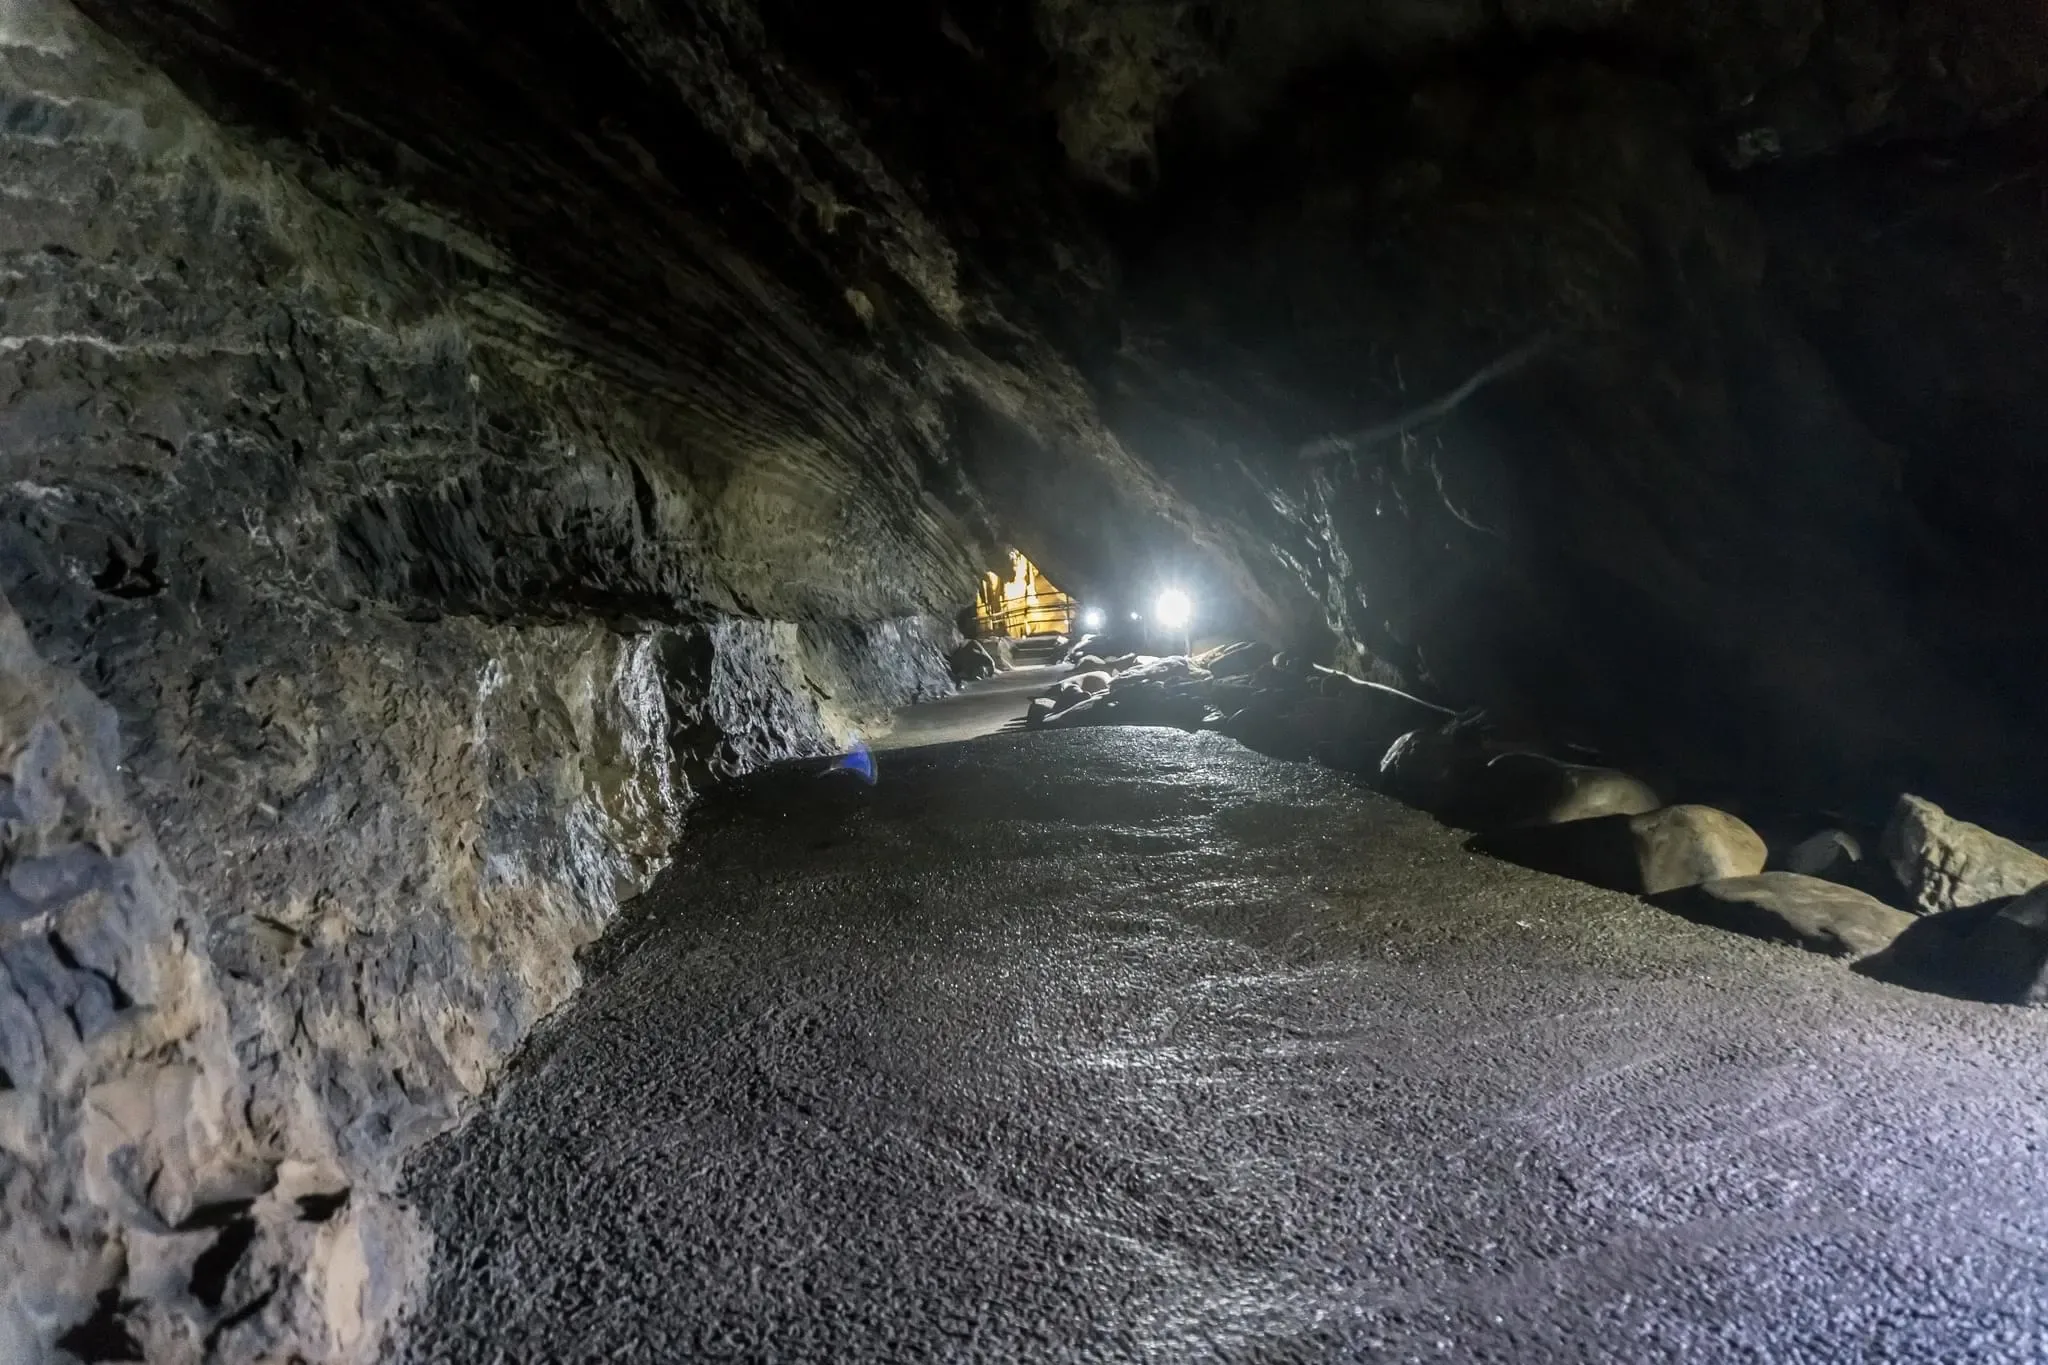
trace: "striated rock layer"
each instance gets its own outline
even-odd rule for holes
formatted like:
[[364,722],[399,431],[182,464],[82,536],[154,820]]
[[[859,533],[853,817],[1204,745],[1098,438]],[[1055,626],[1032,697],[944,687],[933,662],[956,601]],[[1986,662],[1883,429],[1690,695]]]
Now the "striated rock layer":
[[[697,468],[683,418],[552,346],[538,317],[509,326],[493,314],[514,308],[433,234],[342,214],[235,147],[161,81],[63,14],[13,11],[2,50],[5,335],[0,337],[0,593],[0,1361],[64,1351],[92,1359],[376,1359],[429,1248],[390,1190],[404,1154],[454,1121],[532,1025],[576,986],[575,953],[656,870],[696,786],[788,755],[834,749],[889,705],[944,689],[942,610],[970,591],[978,553],[966,532],[892,501],[884,473],[826,488],[758,467]],[[784,563],[781,535],[819,566]]]

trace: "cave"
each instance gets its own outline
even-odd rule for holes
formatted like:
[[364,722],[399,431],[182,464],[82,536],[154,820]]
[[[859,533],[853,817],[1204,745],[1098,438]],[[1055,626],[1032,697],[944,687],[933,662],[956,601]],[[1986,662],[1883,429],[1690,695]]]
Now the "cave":
[[0,5],[0,459],[0,1360],[2038,1360],[2048,978],[2048,396],[2048,9],[2014,0],[1352,0],[557,0],[5,0]]

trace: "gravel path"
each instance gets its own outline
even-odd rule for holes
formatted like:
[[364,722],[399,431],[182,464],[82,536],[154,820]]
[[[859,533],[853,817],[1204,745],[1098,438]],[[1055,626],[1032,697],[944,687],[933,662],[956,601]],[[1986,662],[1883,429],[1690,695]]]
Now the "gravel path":
[[899,714],[890,732],[872,742],[876,750],[903,749],[975,739],[1021,725],[1031,696],[1068,676],[1070,670],[1054,666],[1026,666],[962,687],[956,694],[943,700],[909,708]]
[[1622,897],[1467,855],[1454,833],[1317,769],[1262,758],[1214,735],[1105,730],[1022,734],[882,756],[880,783],[770,773],[699,811],[670,875],[595,954],[591,985],[541,1033],[487,1110],[416,1163],[411,1187],[441,1239],[438,1273],[409,1354],[414,1361],[1758,1361],[2026,1361],[2048,1357],[2048,1017],[1905,993],[1810,956],[1697,927]]

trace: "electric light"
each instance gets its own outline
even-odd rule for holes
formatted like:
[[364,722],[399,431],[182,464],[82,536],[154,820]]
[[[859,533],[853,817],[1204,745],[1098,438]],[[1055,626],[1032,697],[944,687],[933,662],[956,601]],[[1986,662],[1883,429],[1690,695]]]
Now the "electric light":
[[1186,627],[1192,617],[1193,605],[1188,595],[1178,589],[1168,588],[1160,594],[1155,605],[1155,618],[1165,629],[1176,630]]
[[1090,607],[1084,610],[1082,614],[1082,623],[1085,629],[1092,631],[1099,630],[1103,627],[1106,621],[1106,615],[1102,609]]

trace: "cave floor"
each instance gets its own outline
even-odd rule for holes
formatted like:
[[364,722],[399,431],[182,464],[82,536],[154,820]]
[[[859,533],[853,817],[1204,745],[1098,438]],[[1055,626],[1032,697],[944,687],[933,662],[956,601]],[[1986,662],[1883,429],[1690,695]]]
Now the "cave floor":
[[891,730],[871,743],[876,750],[904,749],[981,738],[1022,723],[1032,696],[1069,675],[1072,670],[1056,665],[1022,666],[982,681],[964,685],[953,696],[899,711]]
[[414,1163],[409,1186],[440,1239],[436,1275],[409,1348],[413,1360],[1771,1361],[2022,1361],[2048,1353],[2047,1019],[1888,988],[1822,959],[1698,927],[1623,897],[1467,855],[1457,834],[1320,770],[1266,759],[1212,734],[1100,729],[1016,734],[883,756],[878,786],[790,771],[762,774],[694,812],[674,869],[594,953],[587,989],[540,1032],[481,1114]]

